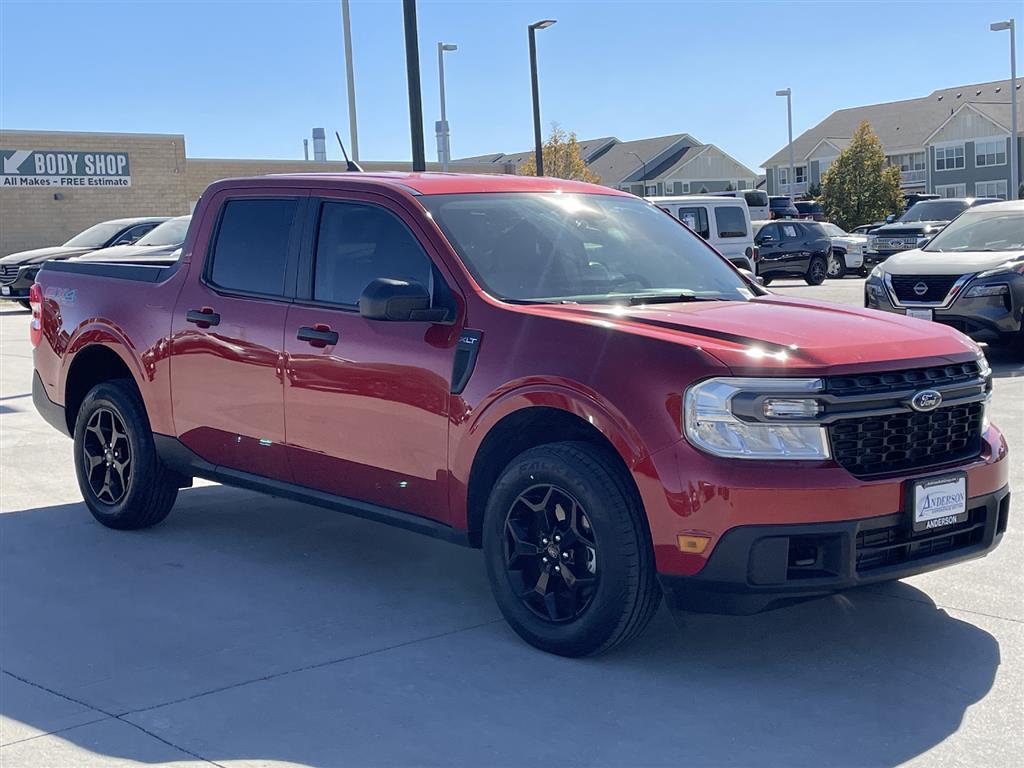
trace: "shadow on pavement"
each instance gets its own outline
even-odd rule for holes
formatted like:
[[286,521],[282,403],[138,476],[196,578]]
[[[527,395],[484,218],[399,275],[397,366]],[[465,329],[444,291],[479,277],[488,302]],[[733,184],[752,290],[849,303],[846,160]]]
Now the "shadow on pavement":
[[[169,520],[148,532],[109,532],[93,521],[81,503],[0,514],[2,676],[0,706],[15,735],[57,731],[60,739],[106,757],[158,761],[135,739],[97,738],[93,721],[114,715],[171,744],[211,760],[286,761],[304,765],[520,765],[554,761],[561,765],[680,765],[893,766],[919,755],[955,733],[967,708],[988,693],[1000,662],[999,644],[989,633],[944,613],[919,591],[903,584],[884,595],[866,589],[752,617],[676,616],[663,609],[648,632],[635,644],[594,660],[569,660],[540,653],[522,643],[499,618],[485,582],[480,553],[319,509],[216,486],[183,491]],[[33,743],[20,741],[1,753],[13,761]]]

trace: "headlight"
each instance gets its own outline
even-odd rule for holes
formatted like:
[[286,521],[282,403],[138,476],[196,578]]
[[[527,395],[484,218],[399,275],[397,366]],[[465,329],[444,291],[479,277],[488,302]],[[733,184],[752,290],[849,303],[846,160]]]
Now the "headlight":
[[1009,286],[1005,284],[999,284],[983,285],[975,285],[969,288],[964,295],[965,298],[972,298],[1003,295],[1009,292]]
[[[789,379],[731,378],[723,377],[704,381],[689,388],[686,393],[683,419],[685,435],[694,446],[713,455],[731,458],[775,460],[821,460],[830,458],[826,430],[821,425],[806,423],[820,412],[820,405],[812,394],[824,388],[821,379]],[[760,404],[760,413],[755,412],[754,419],[766,418],[771,421],[751,421],[749,416],[740,419],[733,410],[733,400],[741,393],[747,401],[754,397]]]
[[1013,274],[1024,274],[1024,258],[1010,260],[992,269],[983,272],[976,276],[979,278],[984,278],[1003,275],[1009,276]]
[[869,279],[879,280],[883,280],[884,271],[881,264],[874,267],[869,275]]

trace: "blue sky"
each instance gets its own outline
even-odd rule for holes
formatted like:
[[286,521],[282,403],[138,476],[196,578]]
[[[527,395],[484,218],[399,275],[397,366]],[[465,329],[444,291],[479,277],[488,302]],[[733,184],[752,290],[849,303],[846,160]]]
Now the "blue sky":
[[[753,168],[785,144],[785,103],[773,91],[790,86],[794,93],[794,129],[797,134],[839,108],[924,95],[937,88],[1008,77],[1008,37],[988,31],[988,22],[1013,16],[1024,25],[1024,4],[1017,2],[575,2],[447,2],[420,0],[418,14],[427,154],[434,159],[433,121],[438,118],[436,41],[457,42],[459,50],[445,58],[453,156],[526,150],[533,144],[526,25],[542,18],[557,18],[557,25],[538,33],[543,122],[556,122],[584,138],[612,135],[624,140],[684,131],[722,148]],[[313,125],[348,133],[340,2],[58,2],[0,0],[0,128],[184,133],[190,157],[298,158]],[[363,159],[409,159],[410,151],[401,4],[398,0],[351,3],[361,152]],[[340,156],[332,141],[328,157]]]

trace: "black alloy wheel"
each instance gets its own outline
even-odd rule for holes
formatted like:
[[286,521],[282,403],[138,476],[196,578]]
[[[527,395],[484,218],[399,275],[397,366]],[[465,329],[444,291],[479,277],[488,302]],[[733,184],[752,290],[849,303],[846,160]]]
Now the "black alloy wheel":
[[90,486],[97,499],[104,504],[117,505],[124,497],[131,481],[132,463],[132,452],[126,429],[120,415],[110,408],[98,408],[91,414],[85,430],[85,437],[82,445],[84,470]]
[[517,496],[507,513],[505,523],[505,547],[506,571],[512,588],[525,606],[539,618],[556,623],[571,621],[579,617],[589,606],[599,585],[597,546],[590,520],[581,504],[567,491],[552,484],[538,484],[528,488]]

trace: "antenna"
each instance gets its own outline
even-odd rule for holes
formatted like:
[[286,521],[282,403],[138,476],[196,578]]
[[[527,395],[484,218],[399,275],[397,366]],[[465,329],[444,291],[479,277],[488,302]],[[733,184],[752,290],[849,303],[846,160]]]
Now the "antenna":
[[348,155],[339,133],[337,130],[335,134],[345,160],[347,171],[352,172],[363,172],[363,168],[356,162],[351,160]]

